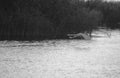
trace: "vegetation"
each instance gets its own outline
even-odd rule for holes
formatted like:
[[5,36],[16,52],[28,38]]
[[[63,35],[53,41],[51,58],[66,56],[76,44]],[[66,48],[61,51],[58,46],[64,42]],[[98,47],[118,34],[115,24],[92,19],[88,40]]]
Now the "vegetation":
[[100,0],[86,0],[88,1],[80,0],[1,0],[0,3],[0,40],[33,40],[50,39],[63,38],[67,38],[67,34],[72,33],[86,32],[89,34],[91,34],[93,30],[98,28],[100,25],[100,27],[103,26],[110,28],[120,28],[120,2],[107,2]]

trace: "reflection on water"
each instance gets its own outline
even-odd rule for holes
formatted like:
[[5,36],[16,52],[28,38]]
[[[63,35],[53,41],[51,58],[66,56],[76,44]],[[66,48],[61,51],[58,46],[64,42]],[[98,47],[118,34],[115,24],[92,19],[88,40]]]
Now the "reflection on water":
[[14,41],[10,42],[6,41],[1,41],[0,44],[0,78],[119,78],[120,76],[120,59],[119,61],[120,55],[120,35],[119,31],[113,31],[111,32],[111,36],[110,38],[105,36],[106,37],[100,37],[92,38],[92,40],[47,40],[39,42],[38,41],[34,42],[22,42]]

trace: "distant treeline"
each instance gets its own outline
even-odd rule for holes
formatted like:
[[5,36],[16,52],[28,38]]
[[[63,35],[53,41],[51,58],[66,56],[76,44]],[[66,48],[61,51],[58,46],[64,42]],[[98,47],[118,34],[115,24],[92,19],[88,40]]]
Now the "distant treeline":
[[120,2],[106,2],[102,0],[78,0],[0,0],[0,40],[34,40],[49,39],[62,38],[66,38],[66,34],[71,33],[85,32],[90,33],[95,29],[96,29],[100,26],[111,28],[120,28]]

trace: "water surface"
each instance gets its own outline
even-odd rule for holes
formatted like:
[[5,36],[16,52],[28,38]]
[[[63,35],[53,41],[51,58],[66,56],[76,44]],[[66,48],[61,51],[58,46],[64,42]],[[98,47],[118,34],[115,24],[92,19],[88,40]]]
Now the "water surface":
[[92,40],[47,40],[39,42],[38,41],[34,42],[30,42],[26,41],[27,42],[9,41],[1,41],[0,44],[0,78],[119,78],[120,76],[120,47],[120,32],[118,31],[111,31],[111,36],[110,38],[108,37],[104,34],[104,36],[95,38],[92,38]]

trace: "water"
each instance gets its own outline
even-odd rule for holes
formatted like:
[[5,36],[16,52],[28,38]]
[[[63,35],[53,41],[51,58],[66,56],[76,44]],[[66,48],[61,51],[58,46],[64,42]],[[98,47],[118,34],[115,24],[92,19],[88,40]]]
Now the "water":
[[119,78],[120,76],[120,47],[120,32],[118,31],[111,31],[111,36],[110,38],[105,35],[102,34],[102,37],[93,38],[92,40],[49,40],[38,42],[26,42],[10,41],[12,42],[5,41],[1,41],[0,44],[0,78]]

